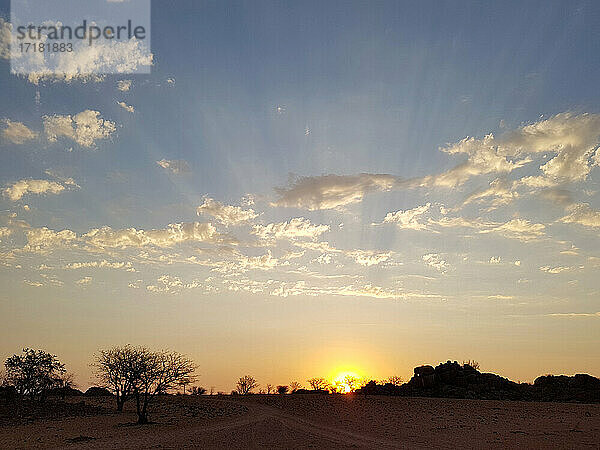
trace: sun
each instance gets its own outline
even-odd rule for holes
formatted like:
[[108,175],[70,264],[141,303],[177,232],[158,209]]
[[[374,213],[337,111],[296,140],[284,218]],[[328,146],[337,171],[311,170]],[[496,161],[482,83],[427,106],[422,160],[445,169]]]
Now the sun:
[[338,373],[332,378],[331,382],[332,386],[338,389],[342,393],[349,393],[358,388],[359,381],[361,377],[357,372],[353,371],[343,371]]

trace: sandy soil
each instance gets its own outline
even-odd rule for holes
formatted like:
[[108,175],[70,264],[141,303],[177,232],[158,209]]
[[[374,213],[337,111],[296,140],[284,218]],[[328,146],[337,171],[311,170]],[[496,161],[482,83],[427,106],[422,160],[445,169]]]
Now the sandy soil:
[[600,448],[600,404],[540,403],[417,398],[301,395],[270,396],[256,395],[247,397],[167,397],[159,399],[152,410],[151,425],[135,426],[135,415],[131,407],[122,414],[114,413],[110,399],[85,399],[86,405],[78,405],[76,416],[53,419],[46,417],[31,419],[19,424],[9,420],[0,421],[0,448],[26,448],[35,447],[58,448],[257,448],[458,448]]

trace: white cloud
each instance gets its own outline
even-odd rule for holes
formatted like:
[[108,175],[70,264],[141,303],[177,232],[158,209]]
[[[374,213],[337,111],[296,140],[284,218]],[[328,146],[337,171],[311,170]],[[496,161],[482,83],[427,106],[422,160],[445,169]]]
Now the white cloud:
[[62,115],[44,116],[43,119],[45,132],[49,141],[54,143],[60,137],[65,137],[74,141],[84,147],[89,147],[94,146],[97,140],[108,138],[116,129],[115,123],[109,120],[100,118],[100,112],[91,110],[85,110],[73,116],[69,115]]
[[379,252],[368,250],[355,250],[345,253],[349,256],[354,259],[355,262],[361,265],[369,267],[373,265],[377,265],[390,259],[392,252]]
[[117,104],[122,108],[131,113],[134,113],[135,109],[133,106],[129,105],[122,101],[117,101]]
[[543,272],[553,274],[558,274],[564,272],[569,271],[573,269],[572,267],[562,266],[553,267],[547,266],[543,266],[538,269]]
[[58,232],[47,228],[46,226],[41,228],[31,228],[24,231],[28,242],[24,248],[25,251],[42,253],[51,249],[67,245],[73,242],[77,239],[77,235],[73,231],[66,229]]
[[388,191],[401,182],[399,178],[391,175],[381,174],[370,174],[365,173],[356,175],[325,175],[313,177],[302,177],[295,180],[288,188],[276,188],[279,197],[272,205],[277,206],[299,208],[311,210],[330,209],[361,201],[366,193],[378,191]]
[[218,242],[220,236],[213,225],[208,223],[191,222],[193,223],[181,223],[169,224],[167,228],[163,229],[144,230],[132,228],[116,230],[106,226],[99,229],[93,229],[82,236],[88,244],[98,247],[120,248],[135,247],[141,247],[150,245],[158,247],[167,247],[184,242],[208,242],[213,243]]
[[3,190],[3,194],[11,200],[14,201],[20,200],[24,195],[31,194],[58,194],[65,190],[68,187],[78,187],[76,183],[70,178],[64,180],[63,184],[53,181],[46,180],[28,179],[20,180],[7,187]]
[[322,234],[329,231],[330,227],[327,225],[315,225],[310,222],[310,220],[303,218],[294,218],[286,222],[272,223],[265,225],[255,225],[252,232],[263,239],[275,238],[276,239],[284,239],[307,238],[315,239]]
[[79,269],[92,268],[100,268],[117,269],[121,269],[130,272],[135,272],[135,270],[130,262],[110,262],[106,260],[102,260],[100,261],[76,262],[70,263],[64,266],[64,269],[75,270]]
[[29,52],[16,59],[13,51],[12,65],[15,72],[26,76],[29,82],[36,84],[46,80],[70,82],[76,79],[83,82],[90,81],[101,81],[104,73],[133,73],[153,64],[153,55],[142,42],[133,38],[128,41],[111,41],[107,40],[97,41],[91,47],[87,42],[75,43],[73,52],[51,52],[37,53]]
[[187,161],[183,160],[169,160],[163,159],[155,163],[161,167],[169,171],[174,174],[179,174],[191,172]]
[[382,223],[382,224],[393,223],[402,229],[423,230],[427,229],[427,226],[419,221],[425,213],[429,211],[431,204],[427,203],[428,204],[407,210],[401,210],[394,212],[387,213]]
[[597,313],[557,313],[547,314],[547,316],[554,317],[574,318],[581,317],[589,317],[600,318],[600,312],[595,312]]
[[600,228],[600,211],[594,210],[586,203],[578,203],[572,205],[567,208],[568,215],[561,218],[559,222],[568,223],[573,223],[592,228]]
[[530,221],[522,219],[514,219],[508,222],[490,229],[478,231],[481,233],[498,233],[508,238],[521,240],[525,242],[537,239],[545,235],[545,225],[540,223],[531,223]]
[[86,276],[76,281],[75,283],[82,286],[88,285],[91,283],[92,279],[92,277]]
[[4,138],[11,142],[15,144],[23,144],[28,141],[36,138],[38,134],[31,130],[21,122],[14,122],[10,120],[6,119],[3,123],[7,126],[3,130],[3,134]]
[[422,259],[426,264],[440,272],[445,273],[450,267],[448,263],[443,259],[441,255],[433,253],[422,255]]
[[126,79],[128,80],[119,80],[117,83],[117,89],[120,91],[124,92],[129,91],[132,85],[132,80],[130,79]]
[[213,217],[221,223],[227,226],[236,225],[249,222],[259,215],[252,209],[245,210],[240,207],[223,204],[210,198],[205,198],[203,204],[197,208],[197,215],[204,214],[209,215]]

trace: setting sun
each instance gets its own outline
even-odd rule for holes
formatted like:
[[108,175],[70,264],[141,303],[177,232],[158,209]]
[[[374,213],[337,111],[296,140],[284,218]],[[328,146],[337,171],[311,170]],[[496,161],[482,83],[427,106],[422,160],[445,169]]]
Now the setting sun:
[[342,371],[344,372],[339,372],[333,377],[331,382],[332,386],[338,389],[342,393],[348,393],[354,390],[359,387],[359,383],[361,378],[357,372],[353,371]]

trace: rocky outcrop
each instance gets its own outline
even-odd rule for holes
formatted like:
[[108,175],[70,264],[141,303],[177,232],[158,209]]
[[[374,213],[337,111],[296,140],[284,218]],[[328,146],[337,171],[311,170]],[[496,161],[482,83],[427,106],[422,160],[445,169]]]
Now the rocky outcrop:
[[378,384],[372,381],[357,391],[362,394],[377,395],[390,395],[453,398],[509,400],[600,402],[600,379],[588,375],[562,376],[546,376],[537,378],[533,385],[525,383],[516,383],[508,379],[492,373],[482,373],[468,364],[460,364],[456,362],[448,361],[435,367],[427,365],[416,367],[414,371],[414,375],[409,382],[399,386],[389,384]]

